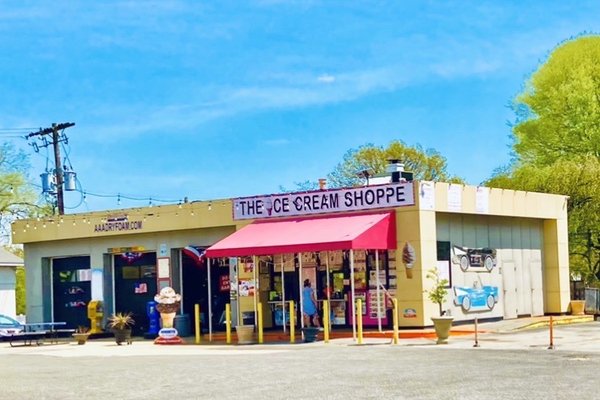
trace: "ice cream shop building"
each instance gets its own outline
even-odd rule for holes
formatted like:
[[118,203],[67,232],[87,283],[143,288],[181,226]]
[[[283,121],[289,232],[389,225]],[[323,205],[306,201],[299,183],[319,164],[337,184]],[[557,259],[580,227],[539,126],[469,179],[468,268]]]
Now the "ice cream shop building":
[[[225,304],[231,304],[233,323],[253,323],[260,302],[265,329],[285,329],[290,323],[301,324],[300,318],[290,322],[288,304],[301,302],[302,288],[306,279],[310,280],[319,301],[329,299],[333,329],[351,326],[360,317],[365,327],[390,328],[392,317],[391,299],[397,299],[399,327],[428,327],[439,310],[424,293],[432,285],[426,274],[433,269],[448,281],[448,295],[442,308],[457,321],[509,318],[566,312],[570,300],[567,231],[566,196],[418,181],[280,194],[68,215],[43,219],[20,220],[13,224],[13,241],[24,245],[27,274],[27,316],[29,321],[65,321],[71,328],[88,324],[87,307],[93,299],[102,303],[104,318],[116,311],[134,312],[138,335],[147,329],[146,307],[161,287],[170,286],[182,295],[181,313],[193,316],[194,303],[200,305],[203,327],[212,331],[223,329]],[[361,298],[363,306],[359,316],[352,304]]]

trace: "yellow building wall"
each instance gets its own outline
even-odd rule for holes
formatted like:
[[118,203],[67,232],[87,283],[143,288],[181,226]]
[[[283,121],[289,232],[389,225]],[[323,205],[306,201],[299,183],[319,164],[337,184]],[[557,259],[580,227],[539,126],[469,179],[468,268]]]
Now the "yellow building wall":
[[[112,237],[126,235],[144,234],[238,225],[243,226],[251,221],[234,222],[232,216],[232,200],[215,200],[209,201],[186,203],[178,205],[170,205],[75,214],[21,220],[15,221],[12,225],[12,237],[14,243],[33,243],[74,239]],[[129,224],[140,222],[142,229],[116,230],[100,230],[108,224],[110,219],[117,217],[126,217]]]
[[[438,312],[437,305],[427,301],[425,290],[429,286],[426,278],[427,270],[436,265],[436,243],[435,212],[412,209],[396,209],[397,243],[397,249],[395,253],[395,263],[397,271],[397,294],[399,314],[399,326],[404,327],[413,327],[429,325],[429,318]],[[415,249],[416,260],[412,268],[408,269],[402,262],[402,249],[408,241]],[[415,315],[408,311],[412,309],[416,311]]]
[[[433,209],[422,209],[419,182],[414,182],[415,205],[395,209],[397,228],[396,236],[395,267],[397,271],[397,287],[396,294],[399,306],[399,326],[430,326],[430,317],[437,314],[437,306],[429,301],[425,292],[431,284],[426,278],[427,270],[436,266],[436,213],[445,212],[456,214],[486,215],[500,217],[519,217],[544,220],[544,297],[546,312],[566,312],[569,298],[568,261],[568,238],[565,196],[515,191],[490,188],[488,196],[488,212],[477,213],[477,187],[459,185],[462,201],[460,210],[448,210],[448,183],[432,183],[434,204]],[[169,240],[170,235],[184,237],[197,230],[201,231],[204,243],[208,246],[252,221],[232,221],[232,200],[226,199],[181,204],[68,215],[43,219],[19,220],[12,224],[13,243],[25,243],[26,265],[33,271],[41,269],[39,258],[66,255],[90,254],[92,265],[102,264],[104,248],[122,246],[129,243],[156,248],[156,238],[161,237],[160,241]],[[128,222],[141,221],[142,230],[101,230],[109,218],[126,215]],[[412,278],[408,278],[406,267],[402,263],[402,249],[406,241],[410,243],[416,250],[416,262],[412,269]],[[41,301],[40,276],[33,272],[28,277],[28,294],[38,291],[38,295],[33,294],[31,307],[35,309]],[[254,309],[253,300],[241,299],[241,310]],[[410,309],[416,310],[416,317],[409,319],[410,313],[403,312]]]

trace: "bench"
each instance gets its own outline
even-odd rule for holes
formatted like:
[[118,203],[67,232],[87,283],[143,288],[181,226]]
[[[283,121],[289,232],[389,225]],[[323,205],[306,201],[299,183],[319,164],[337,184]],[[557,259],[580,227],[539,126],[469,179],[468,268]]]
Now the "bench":
[[[34,332],[23,332],[9,335],[4,338],[8,338],[9,343],[11,347],[30,346],[34,344],[39,345],[43,344],[46,337],[47,331],[36,331]],[[16,343],[23,342],[20,344],[14,344]]]

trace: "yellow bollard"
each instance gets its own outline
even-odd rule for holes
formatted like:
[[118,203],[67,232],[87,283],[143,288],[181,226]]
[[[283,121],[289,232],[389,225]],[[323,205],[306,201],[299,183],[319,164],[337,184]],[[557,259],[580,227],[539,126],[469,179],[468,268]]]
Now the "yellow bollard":
[[257,314],[258,320],[258,343],[261,344],[263,343],[263,321],[262,304],[263,303],[259,302],[257,307],[257,311],[258,315]]
[[362,299],[357,299],[356,308],[357,308],[356,312],[357,324],[357,342],[358,344],[362,344],[363,340],[362,311]]
[[398,344],[399,337],[398,326],[398,306],[397,299],[395,298],[391,301],[393,301],[393,344]]
[[324,299],[323,304],[323,316],[324,338],[324,343],[329,343],[329,334],[330,320],[329,301]]
[[200,344],[201,340],[201,333],[200,328],[201,330],[200,321],[200,305],[195,303],[194,307],[195,319],[195,342],[196,344]]
[[289,304],[290,327],[290,343],[295,343],[295,318],[294,301],[290,301]]
[[231,306],[228,302],[225,306],[225,310],[226,336],[226,342],[227,344],[231,344]]

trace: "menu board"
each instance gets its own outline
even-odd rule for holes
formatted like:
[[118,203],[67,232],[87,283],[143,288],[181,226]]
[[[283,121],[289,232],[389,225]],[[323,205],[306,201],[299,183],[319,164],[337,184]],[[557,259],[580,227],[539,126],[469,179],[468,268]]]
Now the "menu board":
[[379,306],[379,314],[382,318],[386,316],[385,309],[385,305],[384,292],[380,290],[379,303],[378,302],[377,290],[369,290],[368,294],[369,298],[368,305],[369,303],[368,314],[371,319],[378,319],[378,304]]

